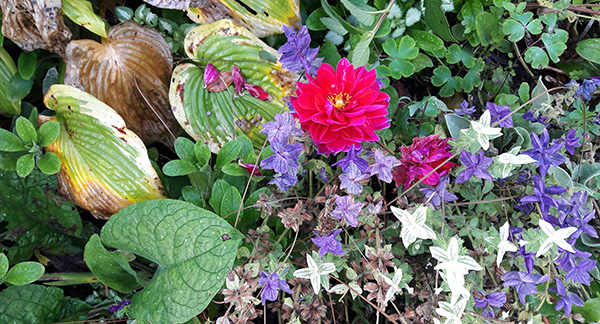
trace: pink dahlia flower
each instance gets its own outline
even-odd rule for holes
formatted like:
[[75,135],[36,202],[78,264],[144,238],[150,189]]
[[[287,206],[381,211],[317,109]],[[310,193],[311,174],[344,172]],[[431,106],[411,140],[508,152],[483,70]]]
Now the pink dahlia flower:
[[367,71],[364,67],[355,68],[344,58],[338,64],[335,71],[329,64],[322,64],[314,78],[307,74],[308,83],[298,83],[297,96],[290,98],[295,111],[295,116],[299,119],[301,128],[309,132],[320,153],[326,154],[349,150],[354,144],[357,148],[364,141],[376,141],[380,139],[374,131],[389,127],[389,120],[386,116],[389,103],[389,97],[386,93],[379,90],[379,85],[376,81],[376,70]]
[[[413,181],[417,181],[423,178],[430,172],[450,157],[452,156],[451,147],[448,143],[448,139],[439,139],[439,135],[432,135],[422,138],[414,138],[411,146],[400,147],[401,155],[400,160],[401,164],[393,171],[393,176],[398,188],[402,184],[404,189],[407,189]],[[438,184],[440,178],[448,173],[452,167],[459,165],[448,161],[422,181],[425,184],[434,186]]]

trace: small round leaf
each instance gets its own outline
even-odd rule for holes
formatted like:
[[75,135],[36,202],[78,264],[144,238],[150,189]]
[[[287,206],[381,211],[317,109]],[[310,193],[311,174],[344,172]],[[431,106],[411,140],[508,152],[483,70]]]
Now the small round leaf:
[[13,285],[23,285],[28,284],[40,278],[44,273],[45,269],[43,265],[37,262],[21,262],[12,267],[8,272],[4,278],[5,281]]
[[25,177],[30,174],[33,169],[35,165],[35,158],[34,154],[28,154],[21,156],[17,161],[17,174],[21,177]]
[[59,157],[55,153],[51,152],[47,152],[39,159],[38,164],[39,169],[44,173],[50,175],[58,173],[60,170],[61,165],[61,161]]
[[56,121],[50,121],[41,125],[38,131],[38,135],[40,146],[44,147],[50,145],[55,142],[59,135],[60,131],[60,124]]

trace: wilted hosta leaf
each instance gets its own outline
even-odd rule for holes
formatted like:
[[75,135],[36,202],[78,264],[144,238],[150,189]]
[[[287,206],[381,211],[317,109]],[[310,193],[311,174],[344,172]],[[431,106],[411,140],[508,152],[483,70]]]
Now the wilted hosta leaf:
[[232,268],[242,236],[238,231],[217,215],[187,202],[166,199],[149,201],[133,204],[121,210],[108,221],[101,231],[101,238],[104,244],[118,249],[132,252],[158,264],[158,269],[144,290],[134,295],[128,313],[140,323],[183,323],[202,312],[223,285],[228,270]]
[[188,11],[188,15],[194,22],[202,24],[215,22],[221,19],[232,17],[232,19],[250,29],[256,36],[261,37],[282,33],[282,25],[286,25],[299,27],[300,23],[299,0],[206,0],[207,5],[195,7],[192,5]]
[[16,74],[17,70],[16,66],[14,62],[8,53],[4,49],[0,47],[0,114],[6,115],[10,116],[20,114],[21,110],[20,105],[20,101],[14,102],[8,100],[7,86],[12,76]]
[[205,6],[208,2],[208,0],[143,0],[147,3],[159,8],[169,9],[186,10],[191,7],[200,7]]
[[10,39],[24,50],[29,51],[36,49],[46,49],[64,56],[65,49],[66,45],[72,35],[69,29],[64,25],[61,9],[62,4],[61,0],[47,0],[43,1],[25,0],[1,0],[0,5],[3,14],[2,21],[2,34]]
[[125,126],[123,119],[111,108],[91,95],[71,86],[63,85],[53,85],[44,98],[45,105],[56,112],[56,117],[40,117],[41,121],[56,120],[61,124],[61,132],[56,142],[46,147],[47,151],[56,153],[62,161],[61,171],[58,175],[60,187],[70,200],[101,218],[108,218],[123,207],[135,202],[164,197],[161,183],[149,160],[145,146],[139,138]]
[[[257,147],[261,146],[265,137],[259,133],[262,123],[273,119],[274,115],[284,109],[283,97],[292,93],[295,75],[281,67],[282,64],[261,60],[261,52],[266,52],[278,58],[277,53],[244,28],[237,26],[227,19],[213,24],[195,27],[187,35],[185,41],[186,52],[190,57],[199,59],[200,66],[188,63],[178,66],[173,73],[169,97],[174,114],[184,130],[194,138],[208,144],[213,152],[217,152],[222,145],[235,137],[234,132],[247,135]],[[267,101],[262,101],[247,94],[232,97],[233,91],[209,92],[204,86],[202,66],[210,62],[220,71],[230,71],[234,64],[240,68],[243,75],[248,83],[262,87],[272,98]]]
[[[107,39],[103,39],[101,44],[91,40],[78,40],[68,43],[66,54],[66,70],[65,83],[79,88],[91,94],[116,110],[125,121],[128,127],[147,143],[159,141],[170,145],[173,139],[161,122],[161,118],[177,136],[180,130],[171,113],[167,96],[172,66],[170,47],[161,34],[154,30],[140,26],[132,22],[124,22],[110,29]],[[147,105],[145,99],[150,103],[151,107]]]

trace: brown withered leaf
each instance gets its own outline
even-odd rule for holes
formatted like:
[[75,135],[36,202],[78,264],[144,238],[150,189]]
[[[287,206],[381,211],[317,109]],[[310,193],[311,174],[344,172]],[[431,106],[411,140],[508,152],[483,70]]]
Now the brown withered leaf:
[[62,0],[46,0],[42,1],[28,0],[2,0],[0,3],[0,8],[3,14],[2,21],[2,34],[10,39],[25,51],[31,51],[37,49],[45,49],[58,54],[64,56],[65,48],[72,35],[71,31],[64,24],[61,8],[62,8]]
[[[66,50],[66,68],[65,83],[81,89],[93,95],[116,110],[125,121],[128,128],[134,131],[146,143],[161,142],[172,148],[173,138],[169,133],[168,128],[177,136],[181,130],[171,111],[168,99],[168,94],[172,65],[172,58],[170,48],[163,36],[155,30],[143,27],[131,22],[124,22],[110,28],[107,38],[98,43],[92,40],[76,40],[69,43]],[[165,122],[168,129],[162,124],[161,120]]]
[[207,0],[143,0],[147,3],[159,8],[170,9],[185,10],[191,7],[203,7],[207,5],[209,1]]
[[214,81],[206,86],[207,90],[210,92],[221,92],[226,90],[233,81],[232,74],[230,71],[221,71],[223,72],[219,72],[219,77]]

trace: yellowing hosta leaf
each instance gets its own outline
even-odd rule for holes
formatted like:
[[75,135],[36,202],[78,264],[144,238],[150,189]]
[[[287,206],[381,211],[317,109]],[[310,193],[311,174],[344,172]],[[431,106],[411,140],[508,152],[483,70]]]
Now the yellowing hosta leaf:
[[145,146],[136,134],[126,128],[124,121],[113,109],[91,95],[71,86],[63,85],[53,85],[44,98],[45,105],[56,112],[56,117],[39,116],[41,123],[51,120],[56,120],[60,123],[61,129],[58,139],[51,145],[46,147],[47,151],[56,153],[61,160],[62,164],[58,177],[61,189],[72,202],[90,211],[97,217],[106,219],[122,208],[132,203],[151,199],[164,198],[164,190],[157,175],[150,162]]
[[209,0],[208,5],[198,8],[189,8],[188,15],[194,22],[202,24],[215,22],[220,19],[231,17],[232,19],[248,28],[259,37],[282,33],[282,25],[286,25],[299,27],[300,21],[299,0]]
[[[195,27],[186,35],[185,48],[188,56],[199,59],[199,65],[188,63],[178,66],[173,73],[169,97],[174,115],[186,132],[195,139],[207,143],[213,152],[217,152],[223,144],[231,140],[238,134],[244,134],[252,140],[255,147],[260,147],[265,139],[264,134],[259,134],[262,124],[273,119],[275,114],[284,109],[283,97],[291,94],[296,75],[285,69],[278,63],[262,60],[260,54],[262,50],[278,58],[277,53],[244,28],[237,26],[229,20],[223,20],[213,24]],[[210,92],[205,88],[203,79],[204,67],[209,61],[220,71],[230,71],[234,64],[240,68],[242,74],[248,83],[262,87],[270,96],[269,100],[263,101],[253,97],[246,92],[243,96],[233,96],[233,84],[228,91],[218,92]]]
[[62,9],[64,14],[76,23],[84,27],[99,36],[106,38],[107,34],[108,24],[103,20],[93,11],[92,4],[86,0],[63,0],[63,5]]
[[62,4],[61,0],[46,0],[42,1],[26,0],[2,0],[0,3],[0,8],[2,12],[2,34],[10,39],[25,51],[31,51],[37,49],[45,49],[63,55],[67,43],[71,37],[71,33],[64,23],[61,8]]
[[[125,22],[111,28],[106,39],[103,39],[101,44],[91,40],[80,40],[69,42],[66,53],[66,68],[65,83],[86,91],[116,110],[125,121],[128,127],[138,135],[147,143],[160,141],[171,146],[173,139],[160,120],[164,121],[176,136],[180,130],[171,113],[167,95],[172,66],[172,59],[169,45],[161,34],[154,30],[140,26],[132,22]],[[146,104],[147,99],[151,107]]]

